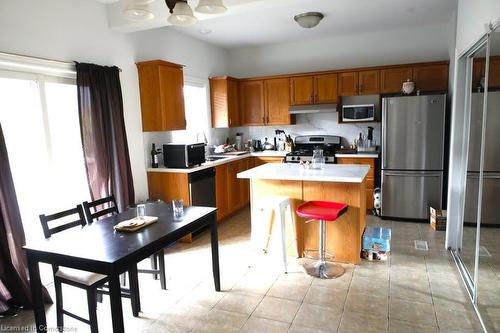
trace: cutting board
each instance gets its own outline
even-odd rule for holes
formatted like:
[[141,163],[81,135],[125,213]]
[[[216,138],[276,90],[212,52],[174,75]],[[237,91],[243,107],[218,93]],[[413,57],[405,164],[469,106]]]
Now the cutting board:
[[[114,226],[114,229],[118,231],[125,232],[134,232],[139,230],[151,224],[156,222],[158,219],[158,217],[148,216],[143,216],[141,220],[140,219],[136,217],[132,219],[124,221],[121,222]],[[130,227],[126,226],[128,225],[132,225]]]

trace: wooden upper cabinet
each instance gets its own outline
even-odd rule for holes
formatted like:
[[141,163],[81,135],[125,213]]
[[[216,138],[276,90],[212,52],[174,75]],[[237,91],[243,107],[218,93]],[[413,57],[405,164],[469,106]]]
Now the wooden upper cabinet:
[[500,56],[490,56],[489,71],[488,86],[491,88],[499,88],[500,86]]
[[413,68],[413,80],[415,83],[415,90],[426,91],[446,91],[448,88],[448,64],[434,64],[432,65],[427,65],[417,66]]
[[481,87],[481,78],[484,77],[485,73],[485,59],[478,58],[474,58],[473,61],[472,83],[472,89],[475,90]]
[[338,78],[337,74],[325,74],[323,75],[318,75],[314,76],[314,104],[333,103],[337,103],[337,84]]
[[358,72],[345,72],[338,74],[338,94],[341,96],[348,96],[357,95],[358,93]]
[[264,91],[264,80],[249,80],[247,81],[241,81],[239,85],[239,100],[241,120],[241,125],[245,126],[248,125],[263,125],[265,122]]
[[155,60],[137,63],[138,71],[141,105],[142,123],[143,131],[161,131],[180,130],[186,128],[183,90],[183,66],[160,60]]
[[212,128],[219,128],[236,127],[240,125],[240,121],[238,97],[238,80],[230,77],[215,77],[210,79],[210,92]]
[[413,71],[411,67],[398,67],[396,68],[382,69],[380,72],[380,92],[384,94],[385,93],[397,93],[402,91],[402,84],[408,80],[413,80]]
[[290,83],[290,93],[291,105],[306,105],[313,104],[314,100],[314,76],[298,76],[296,77],[292,77]]
[[380,94],[380,70],[368,70],[366,71],[361,71],[358,73],[359,79],[358,93],[361,95]]
[[265,94],[265,112],[266,116],[265,123],[268,125],[289,125],[291,122],[291,117],[289,112],[290,100],[290,78],[278,78],[276,79],[264,80]]

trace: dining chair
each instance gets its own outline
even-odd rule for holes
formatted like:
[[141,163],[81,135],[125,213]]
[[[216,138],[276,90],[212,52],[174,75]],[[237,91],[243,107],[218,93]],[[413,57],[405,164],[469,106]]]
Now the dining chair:
[[[56,304],[57,326],[60,332],[63,330],[64,324],[63,316],[66,315],[90,325],[92,333],[98,333],[97,316],[96,309],[97,305],[96,296],[98,287],[107,281],[107,276],[102,274],[70,268],[54,265],[52,265],[56,298]],[[83,209],[81,205],[78,205],[74,208],[49,215],[43,214],[39,215],[45,237],[50,238],[53,234],[78,226],[82,227],[86,225]],[[89,316],[88,320],[68,311],[63,308],[62,287],[62,283],[86,290],[87,298]],[[60,222],[66,221],[76,215],[77,219],[71,222]],[[53,223],[57,225],[53,227],[49,226]],[[58,223],[53,222],[58,220]]]
[[[119,213],[114,195],[113,195],[90,202],[83,202],[83,206],[88,223],[90,224],[106,216],[115,215]],[[163,249],[150,256],[151,265],[151,269],[137,269],[138,273],[154,274],[153,275],[154,280],[160,279],[161,289],[166,290],[166,283],[165,262]],[[121,279],[123,284],[125,284],[124,279]]]

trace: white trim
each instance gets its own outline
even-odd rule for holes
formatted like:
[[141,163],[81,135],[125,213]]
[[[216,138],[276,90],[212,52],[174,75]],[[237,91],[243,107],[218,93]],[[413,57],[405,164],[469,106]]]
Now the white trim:
[[76,78],[76,69],[74,64],[72,63],[58,61],[39,58],[31,57],[0,52],[0,69],[12,71],[47,75],[50,76],[54,76],[70,78]]

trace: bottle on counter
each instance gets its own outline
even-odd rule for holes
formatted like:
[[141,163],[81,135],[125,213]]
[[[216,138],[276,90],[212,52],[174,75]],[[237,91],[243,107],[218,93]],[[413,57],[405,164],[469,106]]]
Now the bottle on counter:
[[151,157],[151,167],[154,168],[158,168],[159,164],[158,161],[158,157],[159,153],[156,148],[155,145],[155,143],[152,144]]

